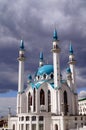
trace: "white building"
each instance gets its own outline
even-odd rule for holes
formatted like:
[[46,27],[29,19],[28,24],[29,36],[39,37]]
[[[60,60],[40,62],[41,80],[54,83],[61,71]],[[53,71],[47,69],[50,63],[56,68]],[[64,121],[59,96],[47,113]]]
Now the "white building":
[[86,115],[86,98],[82,98],[84,99],[80,99],[78,100],[79,110],[79,115]]
[[71,46],[70,44],[69,65],[67,69],[67,79],[62,79],[60,65],[60,54],[61,50],[59,46],[59,42],[56,29],[55,31],[54,29],[52,48],[52,55],[53,65],[48,64],[44,64],[43,55],[42,51],[40,54],[39,66],[36,71],[34,78],[32,80],[32,76],[29,74],[28,76],[27,87],[25,90],[24,85],[24,72],[25,54],[24,43],[22,40],[21,43],[19,53],[18,62],[19,60],[19,73],[18,86],[17,105],[17,113],[15,117],[11,117],[11,115],[9,115],[8,120],[8,127],[9,129],[18,130],[68,130],[80,127],[84,127],[82,126],[85,125],[86,121],[86,117],[84,116],[82,117],[78,115],[78,103],[76,87],[75,62],[76,63],[73,52],[72,44]]

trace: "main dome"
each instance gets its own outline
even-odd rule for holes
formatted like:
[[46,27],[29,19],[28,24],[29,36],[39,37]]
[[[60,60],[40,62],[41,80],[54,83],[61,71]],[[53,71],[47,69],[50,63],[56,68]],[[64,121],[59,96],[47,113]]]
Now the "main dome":
[[43,66],[38,68],[38,70],[36,74],[36,76],[45,74],[49,75],[49,74],[53,73],[53,65],[43,65]]

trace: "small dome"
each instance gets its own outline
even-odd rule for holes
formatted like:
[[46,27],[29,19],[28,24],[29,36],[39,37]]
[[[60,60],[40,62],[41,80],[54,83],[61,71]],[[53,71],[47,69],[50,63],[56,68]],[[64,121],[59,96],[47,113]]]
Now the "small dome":
[[37,76],[40,75],[47,74],[48,75],[53,72],[53,65],[45,65],[39,68],[38,69],[38,70],[36,74]]
[[69,67],[66,69],[67,74],[68,73],[71,73],[71,71]]
[[29,73],[28,76],[28,80],[32,80],[32,77]]

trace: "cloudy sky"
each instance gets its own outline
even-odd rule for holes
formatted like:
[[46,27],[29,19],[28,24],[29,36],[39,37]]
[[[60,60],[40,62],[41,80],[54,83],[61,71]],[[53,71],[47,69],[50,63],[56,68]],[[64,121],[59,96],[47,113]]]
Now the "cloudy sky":
[[[42,0],[38,1],[34,0],[0,0],[0,98],[1,101],[3,97],[4,98],[4,102],[0,106],[0,111],[2,111],[1,109],[4,105],[6,101],[6,97],[8,98],[10,103],[10,97],[14,97],[13,100],[13,107],[15,103],[14,99],[16,96],[17,89],[18,73],[18,62],[17,60],[20,41],[22,39],[24,40],[25,46],[25,54],[27,58],[25,64],[25,84],[26,86],[26,82],[27,76],[30,72],[33,76],[37,69],[39,60],[39,54],[41,50],[45,53],[44,54],[45,63],[49,63],[52,64],[52,54],[50,51],[52,47],[52,42],[53,32],[54,28],[56,28],[58,33],[58,36],[60,40],[61,54],[61,71],[65,76],[66,70],[68,66],[67,61],[68,63],[69,47],[70,40],[72,44],[74,49],[75,58],[77,61],[76,67],[77,83],[78,92],[80,97],[86,96],[86,0],[53,0]],[[6,111],[7,109],[7,103],[6,105]],[[10,105],[9,103],[8,106]]]

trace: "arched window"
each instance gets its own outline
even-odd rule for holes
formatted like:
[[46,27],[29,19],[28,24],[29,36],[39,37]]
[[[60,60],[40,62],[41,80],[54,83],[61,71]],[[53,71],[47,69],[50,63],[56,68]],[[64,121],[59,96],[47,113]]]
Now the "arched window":
[[58,126],[59,125],[55,124],[55,130],[58,130]]
[[35,112],[36,110],[36,91],[34,87],[34,108],[33,106],[34,110]]
[[40,91],[40,105],[44,105],[45,103],[45,94],[42,88]]
[[49,89],[48,91],[48,112],[52,111],[51,110],[51,94]]
[[64,114],[67,115],[68,109],[68,104],[67,93],[68,92],[64,91]]
[[15,130],[15,124],[13,124],[13,130]]
[[50,76],[52,80],[54,76],[53,74],[53,72]]
[[43,76],[45,80],[47,76],[47,75],[45,73]]
[[32,104],[32,97],[30,92],[29,91],[28,98],[28,113],[30,111],[30,107]]

